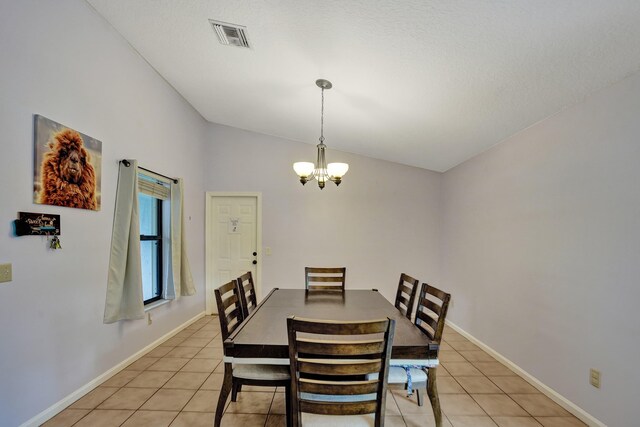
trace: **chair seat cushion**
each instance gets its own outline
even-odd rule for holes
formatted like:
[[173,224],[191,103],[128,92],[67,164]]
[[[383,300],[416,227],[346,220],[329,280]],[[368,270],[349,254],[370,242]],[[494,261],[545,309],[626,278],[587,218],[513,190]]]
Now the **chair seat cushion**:
[[268,365],[256,364],[233,364],[233,376],[237,378],[261,380],[285,380],[290,379],[290,370],[289,366]]
[[[406,370],[401,367],[390,367],[388,377],[388,383],[391,384],[407,383],[408,380]],[[410,371],[412,383],[421,383],[427,381],[427,374],[424,370],[415,368],[410,368]]]
[[325,427],[329,426],[334,427],[374,427],[375,423],[375,418],[374,414],[358,415],[323,415],[307,413],[301,413],[301,423],[303,427]]

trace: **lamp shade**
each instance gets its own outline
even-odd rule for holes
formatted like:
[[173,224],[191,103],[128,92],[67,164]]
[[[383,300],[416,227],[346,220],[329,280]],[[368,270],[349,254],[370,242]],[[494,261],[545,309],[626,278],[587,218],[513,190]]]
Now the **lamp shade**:
[[331,163],[327,165],[327,169],[328,175],[332,178],[342,178],[347,172],[350,166],[346,163]]
[[313,172],[315,168],[315,167],[314,163],[308,162],[297,162],[293,164],[293,168],[296,173],[299,177],[309,177]]

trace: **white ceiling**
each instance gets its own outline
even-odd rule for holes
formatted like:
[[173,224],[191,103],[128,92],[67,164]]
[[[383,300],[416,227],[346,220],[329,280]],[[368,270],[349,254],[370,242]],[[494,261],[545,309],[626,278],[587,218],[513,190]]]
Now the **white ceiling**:
[[[640,69],[640,0],[403,0],[86,0],[126,38],[135,49],[209,121],[317,145],[320,114],[320,91],[313,82],[320,77],[333,82],[334,88],[325,93],[325,134],[327,147],[443,172],[536,122],[633,73]],[[208,18],[246,26],[252,49],[219,45]],[[328,161],[339,161],[339,155],[328,152]]]

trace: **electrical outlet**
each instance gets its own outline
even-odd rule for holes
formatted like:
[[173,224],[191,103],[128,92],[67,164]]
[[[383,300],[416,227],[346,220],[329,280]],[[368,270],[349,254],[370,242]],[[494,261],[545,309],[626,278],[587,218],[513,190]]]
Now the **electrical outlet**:
[[12,281],[12,264],[8,263],[9,264],[0,264],[0,283],[8,282]]
[[152,319],[151,312],[147,312],[147,317],[148,325],[151,325],[153,323]]
[[595,369],[590,369],[590,384],[596,388],[600,388],[601,378],[601,372]]

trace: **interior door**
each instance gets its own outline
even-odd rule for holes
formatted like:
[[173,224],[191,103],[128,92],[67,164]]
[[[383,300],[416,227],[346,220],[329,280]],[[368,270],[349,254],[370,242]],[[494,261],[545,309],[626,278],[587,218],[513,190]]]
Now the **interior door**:
[[207,313],[217,313],[213,290],[251,270],[257,290],[259,289],[257,269],[258,257],[258,201],[256,196],[213,196],[210,203],[209,214],[209,222],[210,226],[208,230],[211,249],[207,254],[211,259],[207,260],[212,269],[207,286]]

